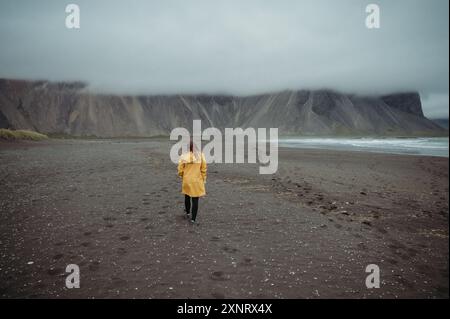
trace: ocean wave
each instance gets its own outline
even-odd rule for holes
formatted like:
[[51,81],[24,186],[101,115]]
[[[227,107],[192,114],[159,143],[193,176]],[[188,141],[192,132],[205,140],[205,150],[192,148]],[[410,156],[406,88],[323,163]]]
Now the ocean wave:
[[343,150],[366,151],[399,154],[407,154],[448,157],[449,155],[449,138],[446,137],[442,138],[437,138],[279,138],[279,145],[283,147],[300,148],[313,148],[326,149]]

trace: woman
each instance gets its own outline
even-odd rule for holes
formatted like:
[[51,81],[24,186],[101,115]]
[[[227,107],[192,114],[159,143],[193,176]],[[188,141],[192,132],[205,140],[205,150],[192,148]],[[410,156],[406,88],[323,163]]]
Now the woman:
[[[198,151],[192,141],[190,141],[189,152],[181,155],[178,166],[178,173],[182,180],[182,192],[185,196],[185,211],[187,218],[191,213],[191,223],[195,223],[197,215],[199,197],[206,195],[205,194],[205,186],[207,166],[204,154]],[[191,210],[191,205],[192,207],[192,213]]]

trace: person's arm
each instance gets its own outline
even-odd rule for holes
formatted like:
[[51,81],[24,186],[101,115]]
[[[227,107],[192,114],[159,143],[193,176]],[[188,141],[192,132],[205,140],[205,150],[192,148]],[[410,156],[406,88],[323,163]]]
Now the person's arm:
[[200,169],[202,178],[204,182],[206,182],[207,172],[207,165],[205,157],[203,153],[202,154],[201,166]]
[[178,175],[181,177],[183,177],[184,169],[184,164],[185,166],[184,161],[183,163],[181,156],[178,164]]

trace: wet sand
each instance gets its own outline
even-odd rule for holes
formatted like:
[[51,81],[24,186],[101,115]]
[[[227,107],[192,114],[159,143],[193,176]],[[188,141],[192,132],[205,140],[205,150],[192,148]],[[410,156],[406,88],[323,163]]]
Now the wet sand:
[[[183,200],[175,165],[169,161],[169,143],[157,140],[50,140],[36,143],[0,143],[0,297],[5,298],[399,298],[448,298],[448,159],[442,158],[315,150],[280,149],[279,170],[275,175],[260,176],[256,165],[211,164],[208,171],[207,196],[201,199],[198,217],[199,226],[191,226],[183,216]],[[78,264],[81,272],[81,289],[65,289],[65,267],[69,264]],[[366,289],[365,266],[377,263],[381,272],[381,289]]]

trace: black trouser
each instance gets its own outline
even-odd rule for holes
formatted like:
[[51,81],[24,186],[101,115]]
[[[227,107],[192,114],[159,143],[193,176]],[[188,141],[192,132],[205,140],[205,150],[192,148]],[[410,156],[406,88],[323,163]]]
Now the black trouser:
[[[186,213],[190,213],[191,212],[192,214],[192,220],[195,221],[197,215],[198,207],[198,203],[199,197],[191,197],[187,195],[185,195],[185,205]],[[191,211],[191,200],[192,198],[192,213]]]

